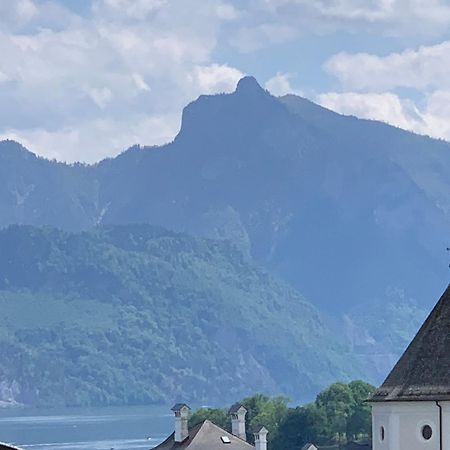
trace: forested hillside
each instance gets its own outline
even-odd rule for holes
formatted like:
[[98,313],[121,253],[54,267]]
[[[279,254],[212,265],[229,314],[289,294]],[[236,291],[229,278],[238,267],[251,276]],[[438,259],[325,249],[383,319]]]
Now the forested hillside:
[[89,232],[75,233],[21,226],[13,226],[0,232],[0,309],[3,323],[0,334],[2,401],[38,405],[140,404],[172,401],[177,398],[195,402],[217,402],[224,398],[238,398],[258,390],[274,394],[283,392],[295,398],[307,399],[330,381],[362,375],[361,369],[339,336],[333,336],[318,311],[288,286],[254,265],[232,243],[191,237],[147,225],[99,227]]

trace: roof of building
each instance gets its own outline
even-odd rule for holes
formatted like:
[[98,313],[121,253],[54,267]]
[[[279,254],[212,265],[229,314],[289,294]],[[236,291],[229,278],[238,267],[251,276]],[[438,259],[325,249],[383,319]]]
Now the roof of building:
[[0,442],[0,450],[21,450],[21,449],[11,444],[7,444],[2,442]]
[[248,410],[240,403],[236,403],[232,405],[229,410],[229,414],[233,414],[237,413],[242,407],[246,412]]
[[190,408],[187,404],[183,403],[177,403],[170,409],[175,412],[180,410],[185,407],[186,408],[190,409]]
[[[219,427],[208,420],[205,421],[197,425],[189,430],[189,437],[182,442],[175,442],[173,433],[163,442],[153,450],[183,450],[189,448],[189,450],[254,450],[253,446],[245,441],[235,436]],[[229,438],[225,439],[227,443],[221,437]]]
[[251,432],[254,434],[264,433],[268,433],[268,432],[267,428],[264,425],[256,424],[251,427]]
[[413,340],[380,388],[373,395],[368,401],[375,402],[400,401],[425,401],[450,400],[450,289],[449,285],[437,304]]
[[317,448],[314,444],[310,443],[308,443],[304,445],[301,449],[302,450],[317,450]]

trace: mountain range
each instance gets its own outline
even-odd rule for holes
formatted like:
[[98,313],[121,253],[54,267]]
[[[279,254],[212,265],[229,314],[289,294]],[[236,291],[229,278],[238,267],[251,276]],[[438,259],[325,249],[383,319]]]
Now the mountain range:
[[332,333],[340,335],[361,366],[367,379],[374,382],[381,379],[403,349],[444,286],[448,277],[446,249],[450,222],[450,148],[449,143],[414,134],[382,123],[337,114],[300,97],[290,95],[277,98],[261,88],[253,77],[244,77],[238,84],[235,93],[199,97],[184,109],[180,131],[172,143],[159,147],[133,146],[118,156],[90,166],[81,164],[69,165],[39,158],[16,142],[0,142],[0,228],[15,224],[53,227],[76,233],[112,225],[149,224],[207,239],[229,241],[252,264],[262,267],[297,291],[323,315]]

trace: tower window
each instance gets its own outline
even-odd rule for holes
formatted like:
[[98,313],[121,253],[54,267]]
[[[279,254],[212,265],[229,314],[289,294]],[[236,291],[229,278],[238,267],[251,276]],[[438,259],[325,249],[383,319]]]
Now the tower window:
[[430,440],[433,434],[433,431],[430,425],[424,425],[421,430],[422,436],[426,441]]
[[380,429],[380,437],[381,441],[384,441],[385,439],[385,430],[384,426],[381,426]]

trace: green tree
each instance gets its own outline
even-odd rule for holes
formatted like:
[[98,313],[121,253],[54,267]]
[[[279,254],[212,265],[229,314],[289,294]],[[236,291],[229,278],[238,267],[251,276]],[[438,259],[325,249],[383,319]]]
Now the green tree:
[[349,383],[348,385],[353,395],[355,403],[359,405],[365,404],[365,401],[373,394],[375,390],[374,386],[361,380],[356,380]]
[[281,396],[270,398],[261,394],[257,394],[255,395],[244,399],[241,403],[247,410],[246,422],[247,428],[247,438],[249,442],[254,442],[254,438],[251,432],[252,427],[261,424],[265,426],[269,432],[269,436],[268,439],[269,443],[272,441],[281,423],[288,413],[288,398]]
[[344,437],[347,429],[347,420],[351,415],[355,407],[355,403],[353,393],[349,386],[343,383],[335,383],[317,395],[316,406],[324,412],[327,420],[328,436],[337,436],[339,441]]
[[209,420],[215,424],[228,431],[231,431],[231,425],[230,420],[228,416],[227,410],[219,408],[200,408],[193,413],[190,418],[189,423],[190,427],[193,427],[198,424],[205,420]]
[[[343,383],[334,383],[318,394],[314,403],[292,408],[288,408],[288,399],[284,397],[269,397],[262,394],[257,394],[246,398],[241,401],[248,411],[246,418],[247,434],[247,440],[253,444],[253,435],[249,432],[254,425],[264,425],[269,431],[268,441],[269,449],[278,450],[297,450],[309,441],[320,445],[331,444],[337,440],[341,443],[353,439],[368,438],[371,433],[371,420],[370,407],[365,401],[375,390],[374,386],[359,380],[347,384]],[[226,409],[202,408],[195,412],[191,419],[191,426],[208,419],[225,429],[230,430],[230,420]]]
[[367,437],[371,436],[371,410],[370,406],[366,401],[375,390],[374,386],[365,382],[360,380],[349,382],[349,387],[353,394],[355,406],[347,420],[347,438],[356,439],[361,435]]
[[281,422],[272,440],[272,447],[277,450],[298,450],[308,442],[321,443],[327,441],[326,432],[326,418],[324,412],[318,408],[315,404],[310,404],[302,407],[291,408]]

